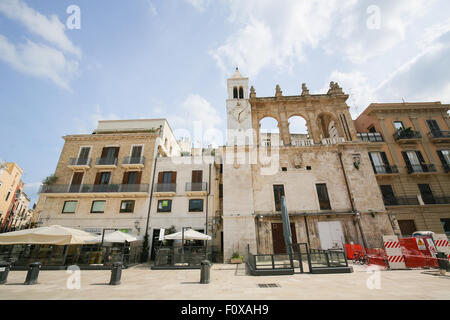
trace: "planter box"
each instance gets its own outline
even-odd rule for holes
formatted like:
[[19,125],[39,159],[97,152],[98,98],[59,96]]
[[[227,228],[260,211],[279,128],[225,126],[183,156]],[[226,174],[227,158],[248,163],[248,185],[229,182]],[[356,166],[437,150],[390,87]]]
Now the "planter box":
[[230,262],[232,263],[230,264],[241,264],[243,263],[243,259],[239,258],[231,258]]

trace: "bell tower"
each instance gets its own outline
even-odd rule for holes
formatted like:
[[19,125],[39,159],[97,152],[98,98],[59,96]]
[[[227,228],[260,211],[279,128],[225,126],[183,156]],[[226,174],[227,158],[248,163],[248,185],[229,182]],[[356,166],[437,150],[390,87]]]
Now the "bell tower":
[[249,101],[249,94],[248,85],[249,79],[242,76],[237,67],[236,70],[232,77],[227,80],[228,98],[226,102],[227,106],[227,146],[238,146],[251,145],[253,138],[252,130],[251,109]]

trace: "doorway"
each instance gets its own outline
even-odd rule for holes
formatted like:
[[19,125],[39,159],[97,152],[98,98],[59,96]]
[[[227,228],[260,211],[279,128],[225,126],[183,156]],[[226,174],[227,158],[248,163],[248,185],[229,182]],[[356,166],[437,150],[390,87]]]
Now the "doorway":
[[[272,223],[272,231],[273,253],[276,254],[286,254],[287,252],[284,237],[283,227],[283,223]],[[292,243],[295,244],[297,243],[296,232],[295,224],[294,223],[290,223],[292,238]]]
[[335,249],[340,248],[338,249],[343,249],[344,237],[341,222],[339,221],[327,221],[325,222],[318,222],[318,227],[319,235],[321,246],[323,250]]
[[414,220],[398,220],[398,222],[401,232],[402,235],[412,235],[417,229]]

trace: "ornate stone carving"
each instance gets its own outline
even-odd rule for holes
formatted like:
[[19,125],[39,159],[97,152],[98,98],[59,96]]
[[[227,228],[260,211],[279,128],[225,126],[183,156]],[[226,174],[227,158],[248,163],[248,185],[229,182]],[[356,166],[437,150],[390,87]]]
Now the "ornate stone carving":
[[298,169],[302,167],[302,155],[300,154],[296,154],[294,157],[293,162],[293,166]]
[[300,95],[305,96],[309,96],[310,94],[310,93],[305,83],[303,83],[302,86],[302,94]]
[[277,83],[276,88],[276,95],[274,96],[279,97],[283,96],[282,95],[282,92],[280,87]]
[[336,81],[336,83],[332,81],[331,83],[330,81],[330,88],[328,92],[329,95],[336,95],[343,94],[343,90],[342,89]]

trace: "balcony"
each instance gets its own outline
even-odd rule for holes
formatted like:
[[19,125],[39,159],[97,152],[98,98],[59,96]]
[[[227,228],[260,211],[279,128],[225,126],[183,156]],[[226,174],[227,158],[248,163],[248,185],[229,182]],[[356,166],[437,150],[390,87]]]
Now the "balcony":
[[385,165],[383,166],[374,166],[374,171],[376,175],[386,175],[397,174],[399,173],[398,168],[396,165],[391,166],[389,165]]
[[201,183],[186,183],[185,189],[186,195],[191,196],[206,196],[207,194],[207,183],[205,182]]
[[174,183],[157,183],[156,185],[155,183],[154,194],[157,197],[172,197],[176,195],[176,184]]
[[145,157],[124,157],[123,159],[122,166],[129,169],[140,169],[144,168],[145,164]]
[[419,205],[419,202],[417,197],[392,197],[388,199],[384,199],[384,204],[387,206],[391,206],[410,205]]
[[345,142],[345,138],[341,137],[336,137],[338,138],[326,138],[321,140],[322,145],[334,145]]
[[44,185],[40,187],[39,193],[48,194],[79,193],[79,194],[88,193],[147,193],[149,189],[149,184],[117,184],[97,185],[93,185],[83,184],[81,185]]
[[422,137],[421,133],[420,132],[408,129],[403,129],[405,130],[400,130],[396,132],[393,136],[395,141],[399,143],[404,144],[417,143],[421,141]]
[[385,142],[381,133],[357,133],[357,138],[358,136],[359,140],[366,142]]
[[86,170],[90,168],[91,166],[91,158],[71,158],[69,161],[68,167],[74,170],[78,169],[82,169]]
[[432,131],[428,133],[428,137],[432,143],[446,143],[450,142],[450,131]]
[[413,174],[432,173],[437,172],[437,170],[434,164],[422,164],[420,165],[410,165],[406,167],[409,174]]
[[107,168],[116,168],[117,166],[118,158],[97,158],[96,161],[96,167]]

